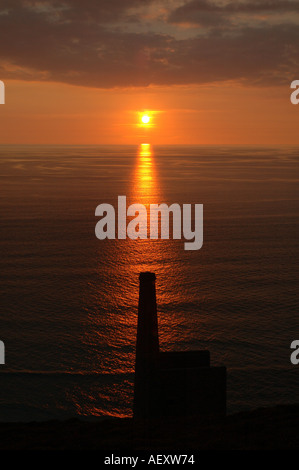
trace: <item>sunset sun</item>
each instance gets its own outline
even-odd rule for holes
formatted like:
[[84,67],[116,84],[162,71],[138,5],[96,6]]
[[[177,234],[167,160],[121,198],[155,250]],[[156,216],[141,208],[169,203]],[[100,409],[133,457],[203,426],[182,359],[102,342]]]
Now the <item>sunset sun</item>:
[[143,114],[141,118],[142,123],[144,124],[148,124],[150,121],[150,116],[146,114]]

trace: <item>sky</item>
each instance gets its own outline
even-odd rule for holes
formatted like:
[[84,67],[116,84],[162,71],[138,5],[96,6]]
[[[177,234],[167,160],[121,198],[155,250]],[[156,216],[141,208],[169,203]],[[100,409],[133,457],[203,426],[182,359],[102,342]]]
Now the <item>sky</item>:
[[[138,144],[143,141],[157,144],[270,145],[299,144],[299,108],[290,102],[290,83],[299,77],[299,0],[246,0],[238,1],[216,0],[87,0],[54,0],[44,1],[22,0],[0,0],[0,79],[5,83],[6,103],[0,106],[0,144]],[[140,120],[143,112],[151,117],[149,125],[141,125]]]

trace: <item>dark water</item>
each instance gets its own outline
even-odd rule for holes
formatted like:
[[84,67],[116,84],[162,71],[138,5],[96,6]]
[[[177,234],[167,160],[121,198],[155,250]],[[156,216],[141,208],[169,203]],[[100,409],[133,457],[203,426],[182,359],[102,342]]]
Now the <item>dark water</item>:
[[[228,369],[228,412],[268,405],[299,401],[299,367],[290,364],[290,343],[299,336],[298,307],[298,238],[299,204],[298,177],[299,148],[148,147],[1,147],[0,151],[1,179],[1,311],[0,338],[6,345],[6,366],[0,366],[0,420],[27,420],[102,415],[122,416],[131,414],[138,292],[138,272],[148,270],[156,273],[161,348],[165,350],[210,349],[213,365],[225,364]],[[94,235],[96,205],[106,202],[117,206],[117,195],[126,195],[129,203],[202,203],[204,207],[204,244],[200,251],[185,251],[182,240],[98,240]]]

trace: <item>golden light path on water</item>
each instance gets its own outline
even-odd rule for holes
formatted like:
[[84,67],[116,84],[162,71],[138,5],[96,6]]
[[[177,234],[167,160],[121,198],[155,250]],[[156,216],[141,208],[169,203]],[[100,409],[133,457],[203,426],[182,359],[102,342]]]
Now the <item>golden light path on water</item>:
[[[139,272],[150,271],[156,274],[157,299],[159,316],[160,342],[162,347],[171,347],[179,341],[181,319],[175,307],[181,302],[184,296],[182,285],[181,258],[182,242],[170,240],[153,240],[149,238],[149,218],[150,204],[166,202],[162,192],[154,153],[150,144],[144,143],[139,146],[128,187],[127,200],[127,208],[130,204],[137,203],[142,204],[146,207],[148,215],[148,239],[105,240],[100,242],[98,257],[98,269],[101,285],[93,285],[88,299],[89,307],[89,321],[93,324],[86,339],[89,348],[93,347],[97,354],[92,360],[96,368],[107,374],[125,374],[134,372],[136,331],[137,327],[138,291],[139,287]],[[122,415],[121,410],[124,402],[130,402],[133,396],[125,396],[120,387],[119,391],[107,391],[107,400],[111,401],[110,395],[114,396],[116,402],[120,402],[119,406],[115,404],[115,415]],[[101,406],[95,406],[82,408],[79,413],[97,415],[101,414]],[[104,344],[105,354],[101,353]]]
[[[171,265],[177,258],[177,247],[172,240],[150,239],[150,204],[159,204],[166,201],[162,189],[158,171],[157,157],[154,152],[151,145],[147,143],[144,143],[139,146],[136,160],[136,164],[132,176],[132,184],[130,193],[128,196],[128,204],[137,203],[143,204],[146,208],[147,212],[147,219],[148,235],[147,239],[130,240],[126,239],[126,258],[128,262],[128,276],[130,279],[130,286],[134,294],[135,309],[138,303],[138,281],[139,273],[143,271],[150,271],[156,273],[157,277],[157,293],[160,302],[167,302],[167,298],[171,295],[172,288],[170,270],[171,272]],[[132,292],[127,291],[127,296],[132,296]]]
[[131,197],[136,202],[144,204],[149,211],[149,204],[156,202],[157,204],[160,194],[160,186],[156,170],[153,153],[150,144],[145,143],[140,145],[137,158],[137,162],[133,177]]
[[143,204],[148,203],[152,199],[155,192],[155,187],[157,191],[158,184],[157,179],[153,165],[153,157],[150,144],[141,144],[139,150],[138,156],[138,160],[135,177],[135,182],[133,194],[137,196],[143,200]]

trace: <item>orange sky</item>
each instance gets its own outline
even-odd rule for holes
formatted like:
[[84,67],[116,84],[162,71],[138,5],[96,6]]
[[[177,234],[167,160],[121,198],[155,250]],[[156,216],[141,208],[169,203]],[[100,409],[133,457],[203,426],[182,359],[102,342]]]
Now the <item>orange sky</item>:
[[[0,106],[0,144],[138,144],[145,141],[155,144],[299,144],[298,119],[299,107],[290,103],[290,83],[298,78],[299,36],[299,1],[263,0],[116,0],[16,0],[2,0],[0,6],[0,78],[6,85],[6,104]],[[151,111],[153,118],[149,129],[138,127],[139,113],[146,109]]]
[[[6,80],[6,104],[0,108],[1,129],[0,144],[137,144],[144,141],[159,144],[299,144],[298,119],[299,107],[290,104],[290,89],[286,87],[257,88],[253,87],[245,87],[231,83],[213,85],[158,87],[106,90],[55,83],[29,82]],[[153,112],[151,128],[138,126],[141,112],[146,109]]]

